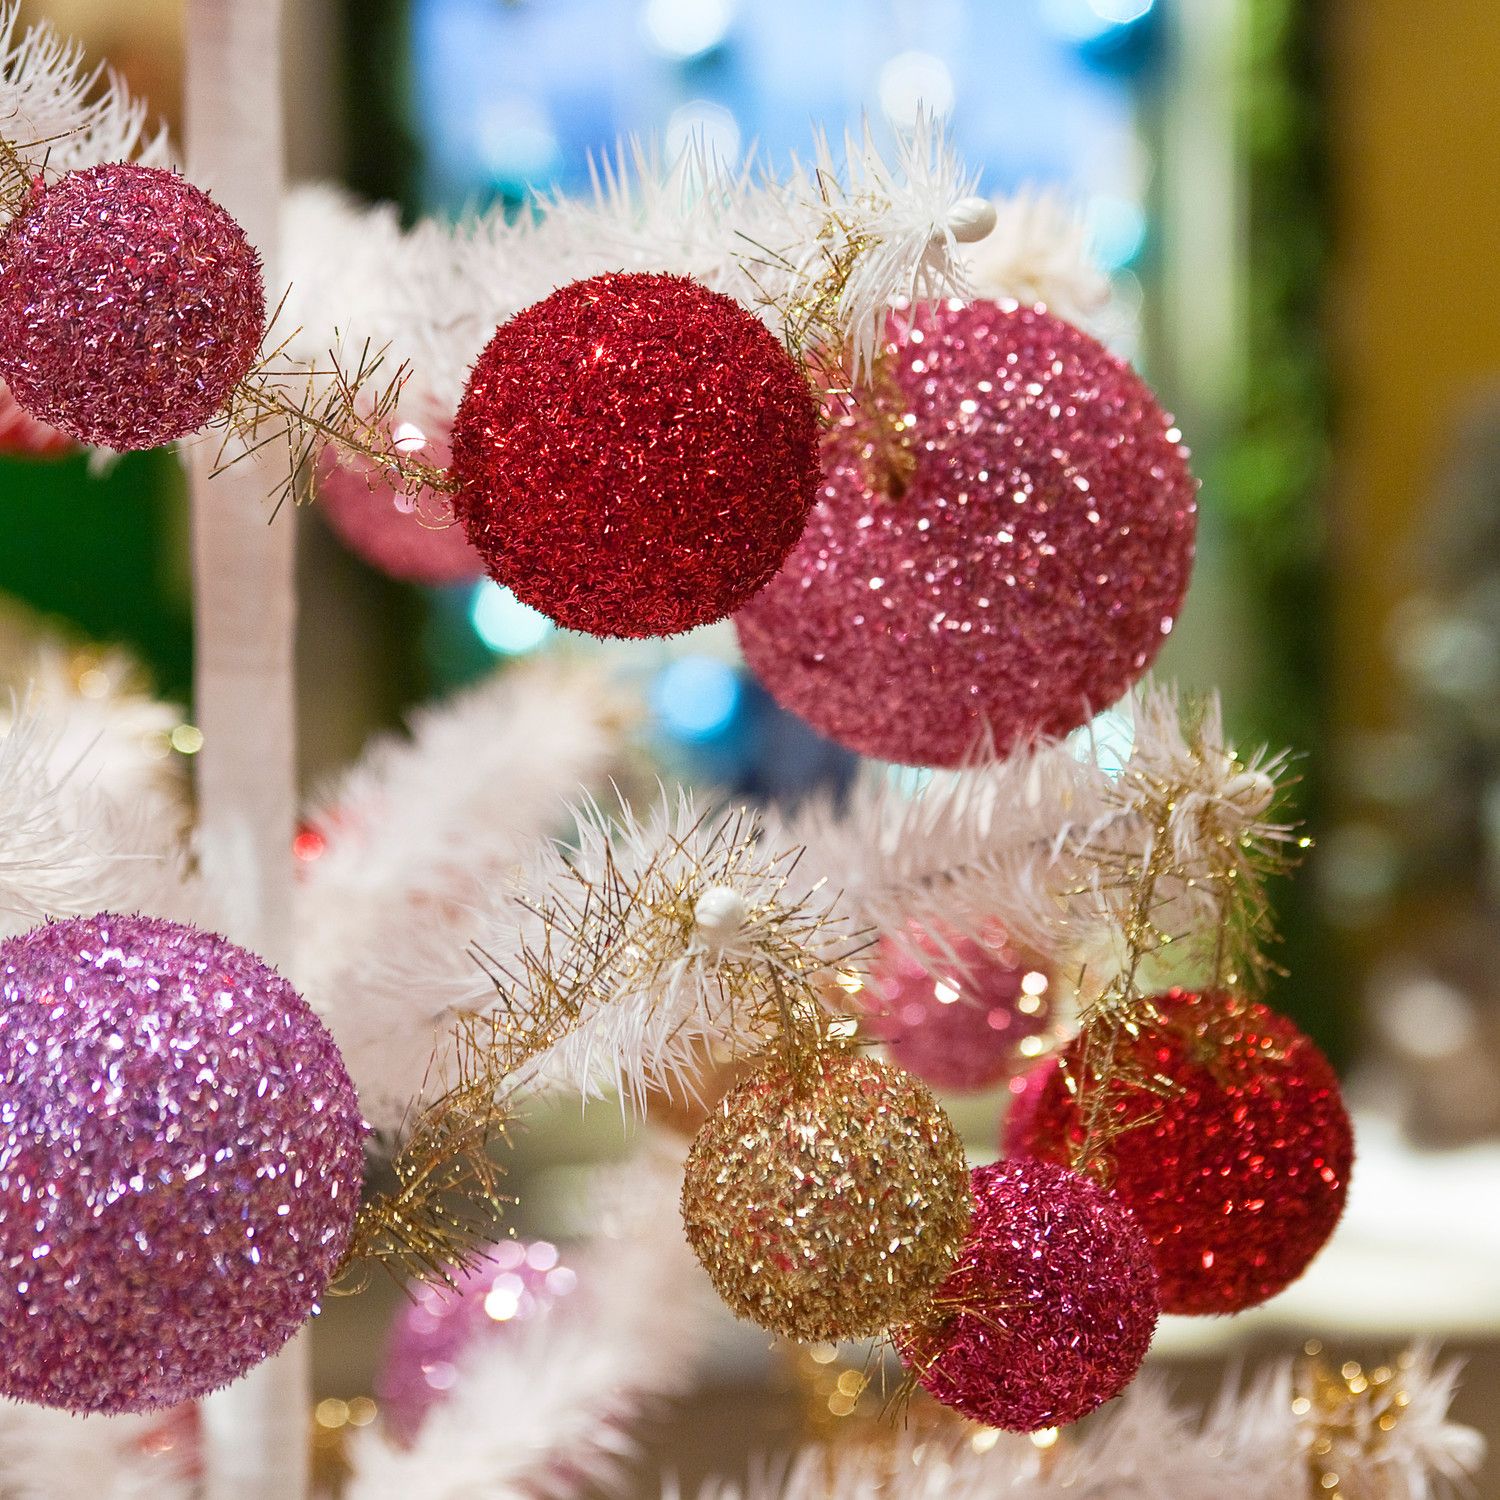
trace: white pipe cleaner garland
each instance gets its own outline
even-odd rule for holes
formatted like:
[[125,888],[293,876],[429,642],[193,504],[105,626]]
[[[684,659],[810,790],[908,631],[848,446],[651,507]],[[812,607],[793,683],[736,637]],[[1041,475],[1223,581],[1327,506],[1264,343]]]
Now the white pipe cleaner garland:
[[[1460,1367],[1421,1345],[1394,1366],[1348,1378],[1343,1401],[1317,1389],[1317,1376],[1286,1361],[1265,1371],[1242,1390],[1232,1380],[1202,1418],[1175,1405],[1162,1381],[1144,1376],[1094,1421],[1045,1450],[1025,1438],[976,1427],[945,1434],[904,1432],[890,1442],[806,1449],[788,1459],[764,1463],[744,1482],[716,1478],[698,1490],[696,1500],[1059,1500],[1297,1500],[1336,1493],[1348,1500],[1429,1500],[1461,1492],[1483,1458],[1484,1444],[1478,1433],[1447,1418]],[[682,1500],[681,1488],[669,1484],[663,1500]]]
[[[20,7],[12,0],[0,5],[0,137],[10,144],[23,166],[33,175],[44,169],[55,175],[105,162],[136,160],[146,165],[167,166],[169,156],[165,130],[147,131],[147,105],[130,97],[121,80],[104,68],[88,69],[82,47],[47,24],[34,25],[18,35]],[[0,202],[0,228],[8,217]]]

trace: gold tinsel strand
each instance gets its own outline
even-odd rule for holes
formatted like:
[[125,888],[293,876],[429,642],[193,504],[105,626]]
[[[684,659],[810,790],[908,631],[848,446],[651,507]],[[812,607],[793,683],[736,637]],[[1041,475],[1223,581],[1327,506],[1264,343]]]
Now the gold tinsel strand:
[[[1085,1128],[1073,1165],[1106,1177],[1108,1146],[1121,1130],[1138,1128],[1156,1118],[1149,1110],[1123,1123],[1111,1106],[1123,1088],[1167,1099],[1174,1092],[1171,1080],[1126,1064],[1123,1058],[1137,1049],[1121,1046],[1151,1029],[1160,1019],[1142,981],[1143,967],[1176,944],[1183,967],[1201,970],[1196,979],[1208,988],[1254,995],[1277,969],[1265,951],[1277,939],[1265,882],[1293,865],[1290,827],[1266,820],[1282,760],[1241,762],[1228,748],[1205,740],[1199,708],[1189,703],[1183,713],[1192,766],[1167,775],[1132,763],[1125,766],[1114,788],[1128,833],[1126,841],[1099,842],[1080,851],[1093,868],[1093,882],[1072,894],[1101,901],[1113,910],[1125,958],[1117,974],[1081,1013],[1078,1057],[1067,1078]],[[1205,905],[1212,917],[1206,925],[1194,920]],[[1204,787],[1222,787],[1221,796],[1205,795]]]
[[968,1171],[960,1141],[945,1113],[925,1085],[895,1067],[839,1045],[828,1045],[814,1055],[773,1055],[727,1095],[694,1140],[685,1174],[681,1206],[689,1241],[721,1296],[738,1315],[791,1338],[812,1342],[873,1336],[890,1324],[908,1321],[925,1306],[956,1260],[969,1219]]
[[388,372],[386,348],[374,349],[366,340],[352,368],[331,348],[326,367],[309,367],[286,354],[295,332],[273,343],[273,331],[285,305],[285,296],[268,323],[262,357],[232,392],[227,407],[211,425],[222,433],[218,470],[228,469],[255,453],[279,447],[285,454],[284,478],[273,493],[277,502],[313,496],[317,461],[325,446],[366,462],[373,475],[416,503],[429,493],[451,493],[456,486],[447,471],[425,463],[400,448],[394,436],[395,419],[410,370],[405,362]]
[[499,1191],[504,1172],[493,1152],[507,1140],[508,1111],[503,1099],[504,1078],[485,1022],[465,1019],[455,1031],[450,1082],[418,1109],[389,1165],[397,1186],[368,1199],[360,1208],[343,1272],[358,1291],[365,1268],[377,1263],[407,1279],[450,1285],[455,1274],[476,1262],[496,1237],[497,1225],[509,1199]]
[[[506,962],[480,949],[474,955],[496,988],[497,1004],[490,1018],[495,1067],[512,1072],[561,1042],[597,1013],[622,998],[662,997],[673,985],[675,972],[690,952],[697,927],[696,904],[705,891],[715,887],[764,889],[766,895],[748,906],[743,940],[702,970],[700,977],[724,1026],[726,1053],[717,1060],[725,1066],[775,1037],[820,1031],[815,983],[827,969],[833,916],[787,894],[799,853],[768,853],[761,845],[754,819],[742,809],[700,839],[708,814],[681,838],[671,838],[639,868],[624,869],[606,843],[602,870],[590,875],[572,865],[528,906],[540,934]],[[860,939],[840,946],[839,961],[850,959],[864,943]]]

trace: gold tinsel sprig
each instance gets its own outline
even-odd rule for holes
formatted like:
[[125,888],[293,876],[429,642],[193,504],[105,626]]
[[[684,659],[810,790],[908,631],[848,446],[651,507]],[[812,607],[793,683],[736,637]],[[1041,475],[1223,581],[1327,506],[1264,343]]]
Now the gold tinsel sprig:
[[824,1025],[815,987],[822,976],[849,963],[865,944],[841,918],[827,887],[797,880],[797,852],[767,848],[758,819],[745,809],[705,814],[686,796],[665,800],[644,820],[627,810],[613,820],[592,804],[579,811],[576,847],[548,850],[526,871],[516,898],[476,956],[493,984],[496,1000],[489,1017],[497,1068],[509,1075],[513,1088],[558,1081],[587,1095],[612,1090],[639,1108],[653,1088],[684,1096],[703,1061],[753,1054],[773,1038],[815,1045]]

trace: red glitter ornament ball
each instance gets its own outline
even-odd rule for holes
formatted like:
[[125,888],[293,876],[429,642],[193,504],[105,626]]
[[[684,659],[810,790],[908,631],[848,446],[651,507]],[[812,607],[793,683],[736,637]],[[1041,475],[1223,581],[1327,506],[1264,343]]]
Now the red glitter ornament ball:
[[41,457],[55,457],[73,450],[76,446],[67,435],[33,417],[17,404],[4,382],[0,379],[0,456]]
[[892,316],[884,381],[838,419],[823,441],[825,481],[802,540],[774,581],[736,619],[748,664],[775,698],[818,730],[862,754],[905,763],[948,767],[987,747],[1001,753],[1029,736],[1061,736],[1115,700],[1148,668],[1172,625],[1188,582],[1193,552],[1196,486],[1175,429],[1139,376],[1091,337],[1039,308],[979,302]]
[[934,1323],[897,1330],[897,1349],[922,1386],[937,1399],[975,1421],[1012,1431],[1028,1432],[1075,1421],[1120,1393],[1135,1375],[1149,1347],[1158,1317],[1156,1279],[1146,1239],[1128,1211],[1088,1178],[1045,1162],[1025,1161],[978,1167],[972,1172],[973,1218],[959,1261],[937,1294],[943,1305],[956,1308]]
[[[448,497],[425,490],[415,503],[396,489],[371,462],[354,455],[342,455],[330,446],[320,455],[315,490],[319,509],[329,526],[350,551],[394,579],[435,586],[482,578],[485,566],[454,517]],[[451,460],[449,423],[438,418],[398,422],[392,436],[398,451],[438,468],[446,468]]]
[[[1131,1126],[1109,1143],[1112,1191],[1130,1208],[1152,1242],[1164,1311],[1189,1314],[1233,1313],[1265,1301],[1296,1279],[1331,1235],[1342,1212],[1353,1158],[1352,1131],[1335,1076],[1319,1049],[1289,1021],[1266,1007],[1234,996],[1174,991],[1155,999],[1161,1022],[1126,1044],[1122,1062],[1171,1080],[1177,1091],[1166,1097],[1122,1087],[1111,1107],[1117,1122]],[[1054,1067],[1025,1109],[1013,1114],[1006,1131],[1007,1150],[1016,1155],[1065,1161],[1083,1136],[1079,1115],[1062,1070]]]
[[256,359],[265,324],[264,287],[259,259],[235,220],[193,184],[165,169],[118,163],[72,172],[51,186],[41,186],[0,237],[0,373],[22,408],[81,442],[127,451],[152,447],[196,431],[217,413]]
[[949,932],[936,935],[914,925],[902,938],[883,937],[862,1000],[870,1031],[884,1042],[894,1061],[936,1087],[961,1092],[982,1091],[1008,1076],[1025,1056],[1019,1048],[1046,1027],[1048,978],[998,936],[984,944]]
[[803,531],[818,476],[817,416],[807,383],[773,335],[737,302],[681,276],[621,273],[572,283],[503,324],[476,363],[453,428],[454,470],[460,486],[455,511],[494,578],[560,625],[599,636],[666,636],[720,619],[746,602],[775,573]]

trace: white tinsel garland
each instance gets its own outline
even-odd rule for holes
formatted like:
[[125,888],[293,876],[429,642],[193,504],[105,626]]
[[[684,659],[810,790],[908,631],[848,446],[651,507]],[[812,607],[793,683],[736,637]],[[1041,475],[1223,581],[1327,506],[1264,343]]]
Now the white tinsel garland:
[[327,845],[304,869],[296,907],[298,945],[293,976],[329,1023],[356,1083],[365,1115],[380,1129],[397,1126],[426,1081],[430,1061],[454,1013],[453,999],[483,979],[467,948],[483,929],[479,912],[509,888],[522,864],[568,825],[570,803],[611,774],[636,711],[623,691],[589,666],[560,667],[556,662],[511,669],[414,716],[409,735],[380,738],[327,794],[310,820]]
[[[975,1428],[949,1435],[903,1431],[894,1441],[832,1449],[808,1448],[784,1461],[763,1463],[744,1483],[717,1478],[698,1490],[697,1500],[1054,1500],[1307,1500],[1330,1491],[1320,1480],[1337,1463],[1338,1493],[1348,1500],[1435,1500],[1443,1494],[1460,1495],[1484,1456],[1480,1434],[1447,1419],[1459,1367],[1423,1348],[1414,1351],[1401,1375],[1404,1402],[1388,1429],[1374,1427],[1323,1456],[1313,1450],[1320,1431],[1297,1405],[1292,1365],[1277,1365],[1241,1391],[1232,1381],[1203,1418],[1174,1405],[1163,1382],[1147,1375],[1085,1427],[1062,1434],[1055,1447],[1041,1448],[1027,1438]],[[669,1484],[663,1500],[681,1500],[681,1488]]]
[[792,338],[811,307],[843,344],[855,373],[866,369],[883,336],[885,313],[897,301],[965,294],[971,261],[987,295],[1046,300],[1081,313],[1101,299],[1100,281],[1075,222],[1051,200],[1023,198],[999,205],[996,246],[967,244],[994,219],[935,124],[924,117],[886,159],[868,134],[846,137],[841,157],[820,137],[811,158],[779,179],[750,166],[728,168],[695,142],[668,162],[652,147],[633,144],[597,167],[592,196],[543,198],[535,215],[509,221],[499,210],[445,226],[429,220],[404,233],[388,204],[364,209],[326,187],[294,191],[284,213],[283,259],[292,280],[285,316],[297,359],[326,366],[328,325],[340,329],[346,357],[367,340],[412,367],[404,410],[420,421],[455,411],[471,364],[499,324],[567,282],[608,271],[665,271],[688,275],[735,298]]

